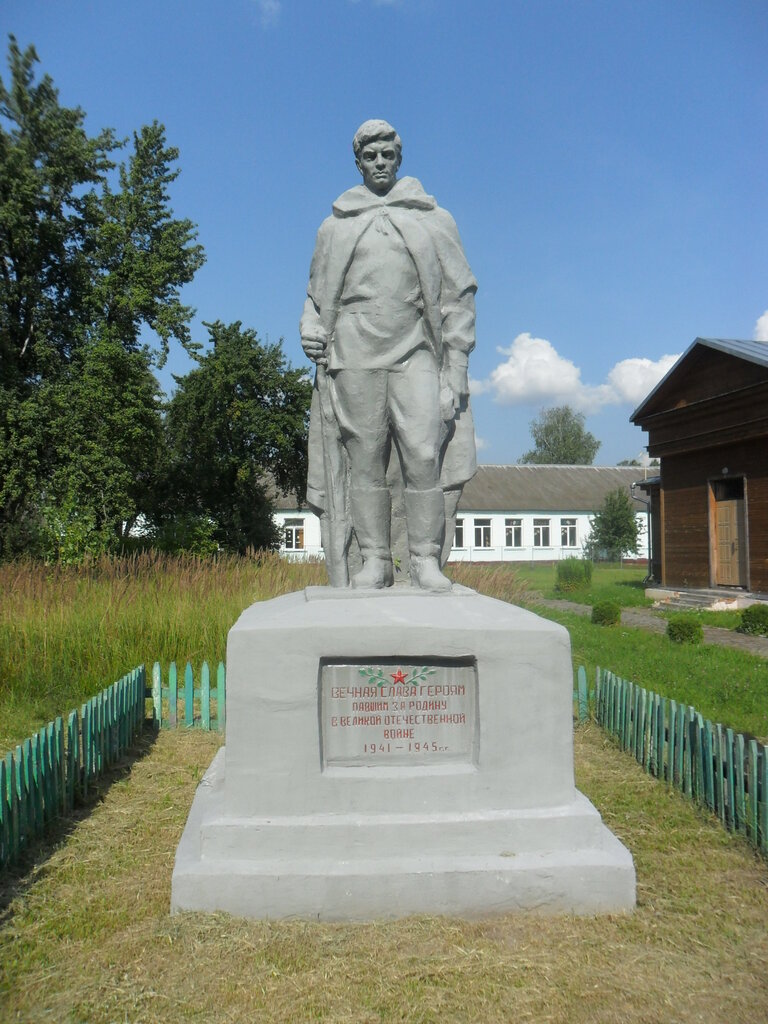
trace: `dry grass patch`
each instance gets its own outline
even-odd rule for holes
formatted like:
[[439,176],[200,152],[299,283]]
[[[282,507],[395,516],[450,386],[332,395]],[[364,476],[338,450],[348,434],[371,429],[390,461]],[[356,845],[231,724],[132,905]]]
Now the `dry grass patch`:
[[506,916],[473,923],[424,917],[362,925],[242,922],[223,915],[168,915],[173,858],[196,784],[216,749],[216,736],[179,731],[162,736],[14,893],[0,931],[0,1019],[4,1021],[108,1022],[331,1022],[335,1024],[406,1021],[415,1024],[525,1021],[570,1024],[657,1022],[754,1022],[768,1018],[768,868],[739,840],[728,835],[682,799],[642,773],[629,758],[619,753],[596,727],[583,728],[576,735],[578,781],[636,857],[639,903],[635,914],[595,918]]
[[446,565],[446,572],[453,582],[473,589],[487,596],[515,604],[522,604],[528,593],[529,585],[513,563],[498,564],[466,563],[457,562]]

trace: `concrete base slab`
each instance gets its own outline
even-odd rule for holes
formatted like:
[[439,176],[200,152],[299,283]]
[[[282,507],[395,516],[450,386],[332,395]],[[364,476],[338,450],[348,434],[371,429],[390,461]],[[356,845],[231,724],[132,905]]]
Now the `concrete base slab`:
[[172,910],[222,910],[243,917],[364,920],[424,913],[474,917],[513,910],[589,913],[631,910],[635,901],[635,874],[630,854],[604,826],[596,809],[572,785],[572,677],[568,635],[561,627],[515,607],[466,591],[429,597],[412,591],[368,594],[312,589],[247,609],[230,634],[228,653],[228,732],[226,749],[219,752],[198,789],[176,857],[172,886]]
[[[635,875],[631,855],[603,824],[597,811],[580,793],[571,805],[549,809],[457,816],[452,820],[388,815],[367,817],[320,815],[310,821],[229,819],[222,815],[225,755],[222,748],[200,784],[178,851],[173,877],[172,910],[226,911],[236,916],[260,919],[298,918],[331,921],[361,921],[424,913],[473,918],[514,911],[589,914],[630,910],[635,903]],[[392,854],[392,837],[376,833],[399,832],[398,853]],[[270,831],[283,833],[276,842]]]

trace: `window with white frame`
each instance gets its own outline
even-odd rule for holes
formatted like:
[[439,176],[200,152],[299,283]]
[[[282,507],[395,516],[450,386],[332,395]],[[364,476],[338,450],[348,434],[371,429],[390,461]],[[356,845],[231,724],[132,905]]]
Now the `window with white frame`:
[[464,520],[458,517],[455,522],[454,542],[453,545],[454,548],[464,548]]
[[474,541],[475,547],[484,548],[491,548],[491,522],[490,518],[474,518]]
[[563,518],[560,520],[561,532],[561,547],[576,547],[577,543],[577,533],[576,524],[577,522],[575,518]]
[[284,545],[286,550],[304,550],[304,519],[298,518],[285,519],[284,530]]
[[522,546],[522,518],[505,518],[505,546],[518,548]]
[[551,547],[550,534],[550,520],[543,518],[534,518],[533,524],[534,540],[534,547]]

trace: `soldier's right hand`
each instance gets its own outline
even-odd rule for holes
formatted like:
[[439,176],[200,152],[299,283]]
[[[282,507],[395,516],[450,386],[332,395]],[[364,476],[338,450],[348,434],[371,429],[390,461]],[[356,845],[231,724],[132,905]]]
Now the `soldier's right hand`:
[[311,333],[306,333],[301,336],[302,347],[308,358],[316,364],[327,365],[326,347],[327,343],[325,332],[321,329],[317,329]]

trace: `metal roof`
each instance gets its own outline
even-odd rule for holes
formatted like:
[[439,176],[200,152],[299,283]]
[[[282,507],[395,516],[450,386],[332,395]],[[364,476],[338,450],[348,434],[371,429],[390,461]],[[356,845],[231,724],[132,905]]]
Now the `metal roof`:
[[701,346],[707,347],[762,366],[768,367],[768,343],[764,342],[730,339],[703,338],[697,337],[665,375],[649,393],[631,415],[629,419],[633,423],[641,411],[672,375],[676,373],[682,363],[696,347]]
[[[595,512],[601,507],[607,494],[620,489],[629,492],[632,482],[640,482],[658,472],[657,467],[607,467],[548,465],[480,465],[474,478],[465,485],[458,507],[460,511],[512,512],[516,511],[567,512]],[[635,500],[636,509],[641,512],[646,506]]]
[[768,367],[768,342],[729,339],[697,338],[690,348],[697,344],[706,346],[764,366]]
[[[601,507],[607,494],[621,488],[629,493],[630,484],[653,478],[658,472],[658,467],[611,467],[513,464],[509,465],[480,465],[475,476],[465,485],[458,509],[463,512],[553,512],[595,512]],[[291,511],[298,508],[294,494],[285,495],[274,491],[271,496],[276,510]],[[643,511],[646,507],[641,501],[634,501],[636,511]]]

